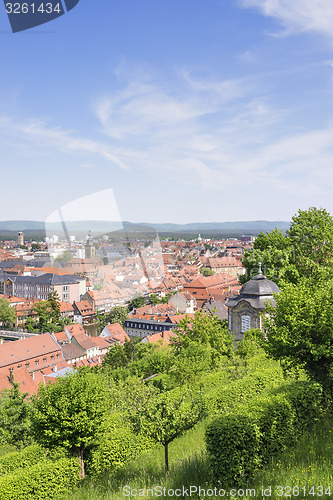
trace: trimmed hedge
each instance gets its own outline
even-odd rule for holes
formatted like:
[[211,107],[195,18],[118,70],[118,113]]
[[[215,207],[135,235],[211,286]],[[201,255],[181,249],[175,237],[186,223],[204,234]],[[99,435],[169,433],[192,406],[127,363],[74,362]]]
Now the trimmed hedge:
[[210,464],[214,479],[221,480],[224,485],[231,485],[235,484],[235,479],[246,475],[250,475],[253,471],[260,463],[259,459],[260,451],[260,430],[254,419],[247,415],[230,414],[216,420],[207,427],[205,439],[206,439],[207,449]]
[[50,500],[60,498],[61,495],[65,495],[78,484],[79,480],[80,465],[77,459],[71,458],[64,458],[55,461],[47,460],[43,461],[31,466],[0,478],[0,496],[1,500]]
[[254,398],[262,393],[267,389],[279,386],[283,381],[283,371],[278,367],[247,374],[244,378],[243,378],[230,383],[226,386],[209,393],[205,398],[205,402],[209,410],[209,414],[213,416],[219,415],[231,410],[233,408],[250,401]]
[[132,458],[137,457],[155,444],[151,439],[146,436],[134,434],[129,425],[121,421],[122,415],[116,414],[109,418],[105,428],[102,431],[95,446],[90,451],[87,461],[87,471],[91,477],[95,478],[103,474],[108,471],[120,469]]
[[18,469],[21,469],[35,464],[39,462],[46,457],[47,451],[38,445],[32,445],[26,448],[25,448],[20,451],[16,451],[8,453],[0,457],[0,476],[10,473]]
[[236,407],[228,413],[209,424],[206,431],[206,438],[207,450],[211,465],[211,469],[214,480],[222,480],[230,485],[237,484],[246,476],[250,476],[255,472],[256,468],[266,462],[273,455],[286,449],[294,443],[296,439],[320,417],[323,398],[322,387],[318,384],[310,382],[295,382],[291,384],[283,384],[280,388],[267,392],[244,405]]

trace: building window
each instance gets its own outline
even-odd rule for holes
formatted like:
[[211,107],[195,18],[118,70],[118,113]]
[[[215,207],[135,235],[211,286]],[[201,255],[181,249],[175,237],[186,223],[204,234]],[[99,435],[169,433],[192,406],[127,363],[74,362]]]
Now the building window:
[[55,357],[54,359],[54,355],[51,355],[51,361],[54,361]]
[[47,358],[45,356],[43,359],[44,364],[48,363],[47,362]]
[[30,364],[28,361],[26,364],[26,365],[27,370],[30,366]]
[[39,360],[35,360],[36,367],[37,366],[39,365]]
[[248,315],[243,315],[241,318],[241,332],[244,333],[248,330],[249,330],[251,326],[250,325],[250,316]]

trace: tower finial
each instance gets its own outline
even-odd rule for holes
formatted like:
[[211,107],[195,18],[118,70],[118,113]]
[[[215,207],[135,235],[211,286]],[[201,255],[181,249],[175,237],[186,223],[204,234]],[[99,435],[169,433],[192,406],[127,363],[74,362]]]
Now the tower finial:
[[261,265],[262,267],[262,262],[259,262],[258,267],[258,274],[262,274],[262,270]]

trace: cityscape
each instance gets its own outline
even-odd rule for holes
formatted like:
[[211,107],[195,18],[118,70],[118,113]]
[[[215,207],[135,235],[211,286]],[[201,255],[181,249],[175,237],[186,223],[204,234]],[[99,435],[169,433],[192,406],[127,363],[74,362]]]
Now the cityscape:
[[0,213],[0,500],[121,500],[125,498],[216,499],[242,500],[290,498],[300,500],[333,497],[333,80],[333,2],[329,0],[135,0],[118,1],[70,0],[5,0],[0,3],[0,158],[1,180]]

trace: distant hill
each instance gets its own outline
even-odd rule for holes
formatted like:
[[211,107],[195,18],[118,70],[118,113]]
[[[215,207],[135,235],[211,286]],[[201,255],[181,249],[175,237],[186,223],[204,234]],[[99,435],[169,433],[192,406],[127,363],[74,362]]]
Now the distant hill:
[[[110,233],[114,231],[118,231],[122,229],[121,224],[125,232],[138,232],[154,230],[161,233],[184,232],[233,232],[254,233],[270,231],[277,227],[280,230],[286,231],[289,227],[290,223],[286,221],[274,221],[260,220],[258,221],[250,221],[218,222],[196,223],[181,224],[167,223],[134,223],[127,221],[120,222],[114,221],[72,221],[64,223],[69,234],[82,233],[86,233],[90,230],[96,234]],[[26,220],[14,220],[12,221],[0,221],[0,233],[5,234],[12,235],[16,232],[21,231],[28,233],[42,234],[45,233],[45,222]],[[48,233],[54,232],[54,234],[63,233],[63,226],[59,223],[52,223],[47,226]]]

